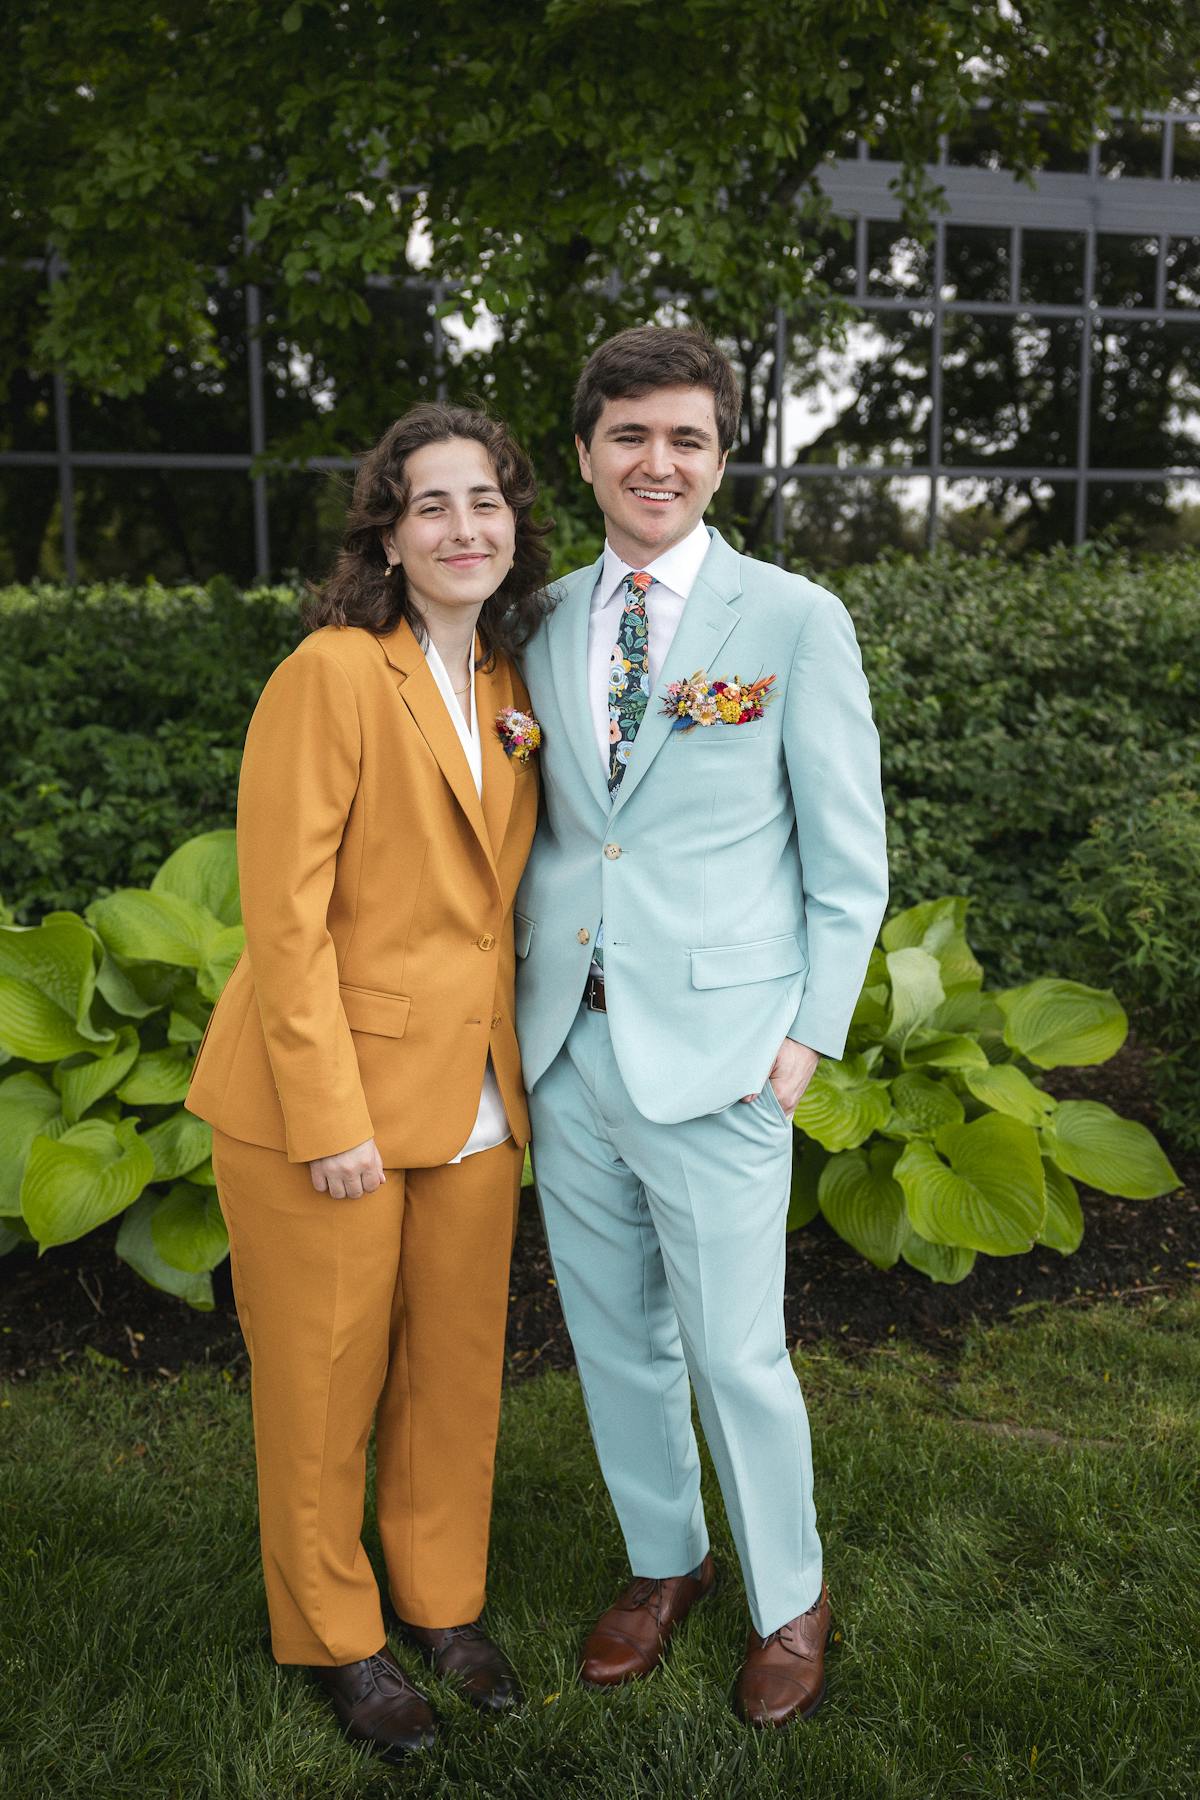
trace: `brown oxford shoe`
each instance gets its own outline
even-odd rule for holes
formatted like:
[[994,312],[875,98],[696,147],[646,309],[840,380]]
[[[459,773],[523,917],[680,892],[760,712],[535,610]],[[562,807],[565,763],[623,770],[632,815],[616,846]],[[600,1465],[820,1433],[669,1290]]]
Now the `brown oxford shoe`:
[[400,1620],[398,1630],[403,1640],[417,1650],[437,1674],[454,1678],[472,1704],[482,1711],[500,1713],[521,1705],[523,1697],[513,1668],[497,1645],[488,1638],[477,1622],[448,1628],[415,1627]]
[[433,1746],[436,1735],[435,1720],[428,1703],[385,1647],[371,1657],[344,1665],[312,1667],[311,1672],[326,1689],[345,1734],[354,1741],[369,1743],[390,1761]]
[[592,1686],[616,1685],[647,1674],[658,1665],[677,1626],[681,1624],[694,1604],[706,1596],[714,1586],[715,1572],[711,1554],[706,1556],[695,1574],[665,1578],[635,1578],[595,1624],[582,1649],[581,1679]]
[[752,1725],[777,1728],[811,1716],[823,1701],[826,1689],[824,1666],[826,1647],[832,1635],[832,1618],[824,1583],[818,1601],[806,1612],[764,1637],[752,1630],[735,1694],[735,1710],[744,1722]]

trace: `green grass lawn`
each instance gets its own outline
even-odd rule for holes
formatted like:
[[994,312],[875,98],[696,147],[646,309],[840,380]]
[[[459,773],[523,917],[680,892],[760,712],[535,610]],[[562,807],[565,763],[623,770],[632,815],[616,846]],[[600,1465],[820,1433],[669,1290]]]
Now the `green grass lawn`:
[[952,1370],[899,1345],[858,1363],[808,1353],[799,1364],[813,1422],[829,1580],[840,1640],[831,1654],[829,1700],[813,1722],[776,1736],[747,1733],[727,1709],[747,1623],[739,1579],[710,1473],[710,1519],[724,1583],[687,1624],[665,1669],[645,1683],[604,1695],[580,1689],[572,1675],[579,1637],[625,1575],[622,1548],[592,1457],[575,1379],[547,1374],[507,1393],[498,1477],[489,1621],[519,1667],[530,1701],[520,1715],[487,1725],[441,1683],[429,1686],[445,1725],[440,1748],[397,1771],[344,1744],[306,1677],[269,1661],[258,1576],[248,1395],[211,1374],[153,1386],[92,1368],[8,1388],[0,1415],[0,1790],[7,1800],[300,1800],[395,1794],[536,1800],[798,1796],[827,1800],[1033,1795],[1195,1800],[1200,1791],[1200,1533],[1196,1524],[1200,1441],[1200,1301],[1192,1298],[1141,1310],[1050,1311],[974,1337]]

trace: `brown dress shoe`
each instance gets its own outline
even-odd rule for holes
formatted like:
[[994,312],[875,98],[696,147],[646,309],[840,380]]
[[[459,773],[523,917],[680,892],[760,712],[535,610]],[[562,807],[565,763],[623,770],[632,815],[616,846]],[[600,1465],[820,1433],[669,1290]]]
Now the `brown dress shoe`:
[[425,1696],[416,1688],[385,1646],[371,1657],[345,1665],[313,1667],[311,1672],[329,1692],[335,1712],[348,1738],[373,1745],[386,1759],[395,1760],[435,1743],[435,1720]]
[[616,1685],[649,1673],[658,1664],[676,1627],[681,1624],[694,1604],[707,1595],[714,1585],[715,1573],[711,1555],[706,1555],[696,1574],[664,1578],[635,1578],[599,1619],[584,1644],[580,1676],[585,1683],[596,1686]]
[[781,1727],[814,1714],[826,1692],[824,1667],[825,1651],[832,1634],[832,1620],[825,1584],[818,1600],[810,1609],[763,1638],[752,1629],[735,1696],[735,1710],[745,1723],[757,1726]]
[[400,1620],[398,1630],[403,1640],[417,1650],[438,1675],[454,1677],[471,1703],[482,1711],[501,1712],[520,1705],[523,1698],[515,1672],[499,1647],[487,1637],[478,1622],[441,1629],[417,1627]]

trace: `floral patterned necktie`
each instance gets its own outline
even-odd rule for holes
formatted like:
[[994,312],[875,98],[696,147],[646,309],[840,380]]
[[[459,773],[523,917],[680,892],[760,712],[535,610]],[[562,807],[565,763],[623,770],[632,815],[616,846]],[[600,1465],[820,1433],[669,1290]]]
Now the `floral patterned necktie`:
[[648,632],[646,596],[654,578],[644,570],[629,573],[624,582],[625,598],[618,636],[611,658],[608,689],[610,754],[608,779],[609,799],[615,798],[625,771],[634,740],[647,708],[650,688]]

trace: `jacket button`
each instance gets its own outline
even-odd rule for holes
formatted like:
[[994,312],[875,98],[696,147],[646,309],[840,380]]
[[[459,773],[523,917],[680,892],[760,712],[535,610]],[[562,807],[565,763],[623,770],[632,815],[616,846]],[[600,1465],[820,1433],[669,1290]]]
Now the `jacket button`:
[[614,860],[620,857],[622,853],[620,845],[611,843],[604,846],[604,854],[609,860]]
[[497,1028],[501,1023],[501,1014],[498,1012],[493,1014],[491,1023],[493,1029]]
[[491,933],[484,933],[478,938],[477,943],[479,948],[484,951],[490,951],[495,947],[496,939]]
[[587,928],[581,927],[577,933],[577,940],[582,945],[586,945],[590,940],[590,934]]

